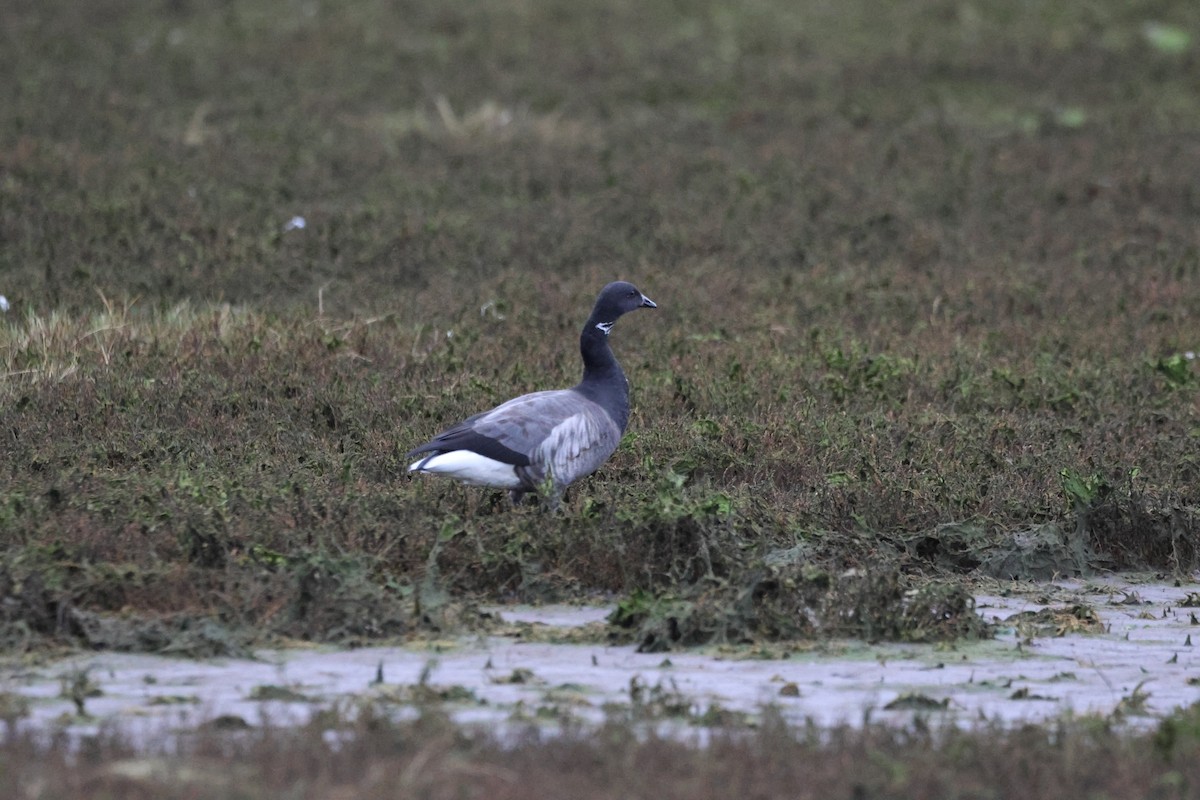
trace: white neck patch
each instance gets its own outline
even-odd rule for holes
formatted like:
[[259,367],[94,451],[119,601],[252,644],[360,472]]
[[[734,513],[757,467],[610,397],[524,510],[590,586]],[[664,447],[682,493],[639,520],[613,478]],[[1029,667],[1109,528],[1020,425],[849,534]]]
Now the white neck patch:
[[615,323],[613,322],[600,322],[602,323],[597,323],[595,327],[599,329],[607,336],[609,335]]

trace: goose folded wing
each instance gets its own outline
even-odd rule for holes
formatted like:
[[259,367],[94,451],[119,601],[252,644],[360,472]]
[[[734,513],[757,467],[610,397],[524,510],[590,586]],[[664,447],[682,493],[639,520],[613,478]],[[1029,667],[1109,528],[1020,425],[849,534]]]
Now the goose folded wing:
[[410,452],[409,457],[428,452],[447,452],[455,450],[467,450],[517,467],[529,466],[532,458],[558,425],[584,410],[604,413],[597,405],[571,390],[555,390],[528,394],[510,400],[491,410],[471,417]]
[[472,427],[472,420],[469,419],[447,430],[428,442],[410,451],[407,455],[408,459],[426,453],[433,454],[457,451],[470,451],[502,463],[520,467],[529,465],[530,461],[528,454],[515,451],[496,440],[480,433]]
[[607,416],[598,405],[571,390],[555,390],[529,394],[513,399],[474,419],[471,424],[475,431],[502,446],[540,461],[540,454],[553,441],[555,431],[567,421],[582,414]]

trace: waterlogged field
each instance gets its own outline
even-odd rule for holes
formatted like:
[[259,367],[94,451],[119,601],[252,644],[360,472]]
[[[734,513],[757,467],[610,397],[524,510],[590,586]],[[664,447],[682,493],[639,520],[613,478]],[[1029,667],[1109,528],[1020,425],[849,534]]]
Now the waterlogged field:
[[1200,598],[1174,586],[1107,581],[1087,584],[1050,584],[1035,590],[980,598],[980,613],[998,626],[994,639],[938,646],[833,639],[757,649],[728,646],[665,655],[603,641],[603,624],[612,609],[574,606],[508,607],[494,611],[504,622],[491,636],[440,640],[404,647],[256,651],[253,659],[192,660],[158,655],[88,654],[8,673],[6,703],[23,711],[12,719],[16,729],[34,735],[56,728],[82,737],[111,727],[142,743],[188,735],[197,726],[301,726],[334,721],[366,710],[401,722],[435,710],[462,725],[495,731],[515,741],[532,725],[553,737],[575,726],[593,728],[614,717],[667,736],[689,739],[726,726],[746,728],[758,725],[766,711],[794,725],[816,724],[825,728],[931,719],[963,728],[1089,718],[1126,729],[1151,728],[1200,698],[1199,660],[1191,642]]
[[[735,7],[624,2],[248,2],[228,7],[8,2],[1,10],[0,185],[0,641],[6,661],[4,770],[35,762],[24,793],[81,796],[83,782],[150,781],[156,791],[224,792],[219,786],[67,769],[79,739],[25,737],[30,720],[59,719],[60,707],[22,701],[24,676],[79,712],[71,687],[46,688],[95,659],[243,659],[268,649],[287,662],[296,646],[425,648],[512,635],[497,605],[589,602],[615,612],[586,630],[588,648],[680,665],[717,654],[740,676],[842,643],[928,665],[973,648],[1045,653],[1057,640],[994,617],[981,599],[1013,586],[1139,571],[1157,576],[1163,642],[1143,641],[1145,684],[1111,681],[1098,726],[1034,732],[919,733],[911,721],[806,739],[793,729],[825,696],[810,673],[792,673],[791,714],[756,716],[761,734],[711,746],[712,781],[758,767],[764,794],[785,790],[797,764],[824,793],[967,794],[980,786],[1070,796],[1160,787],[1165,796],[1187,794],[1197,743],[1186,643],[1200,544],[1196,353],[1200,298],[1200,85],[1196,81],[1200,8],[1190,3],[789,3],[760,0]],[[571,490],[560,514],[509,508],[500,495],[405,475],[404,453],[451,423],[521,392],[571,385],[578,377],[577,333],[597,289],[616,277],[635,281],[660,309],[620,321],[611,339],[633,389],[632,425],[610,463]],[[301,773],[316,794],[394,756],[378,775],[442,765],[423,787],[553,790],[571,746],[591,753],[595,786],[625,787],[612,770],[644,758],[667,766],[673,792],[695,797],[696,754],[684,745],[559,735],[558,744],[468,743],[424,714],[415,722],[374,717],[354,724],[337,767],[318,728],[256,730],[238,746],[262,768],[243,784],[267,792]],[[1014,686],[980,693],[1056,720],[1087,670],[1066,666],[1078,684]],[[1088,633],[1089,618],[1042,621],[1098,659],[1120,627],[1108,602],[1089,603],[1109,633]],[[103,730],[89,740],[100,762],[144,752]],[[913,685],[915,705],[963,695],[957,677],[945,692]],[[209,730],[188,755],[207,758],[231,745]],[[753,717],[758,708],[721,693],[734,679],[715,681],[713,698]],[[1108,728],[1150,709],[1152,733]],[[865,763],[876,771],[856,785],[838,765]],[[407,750],[415,730],[444,750]],[[985,770],[969,752],[1009,754]],[[519,753],[509,774],[491,747]],[[1028,776],[1007,764],[1044,764]],[[977,707],[953,698],[960,719]]]

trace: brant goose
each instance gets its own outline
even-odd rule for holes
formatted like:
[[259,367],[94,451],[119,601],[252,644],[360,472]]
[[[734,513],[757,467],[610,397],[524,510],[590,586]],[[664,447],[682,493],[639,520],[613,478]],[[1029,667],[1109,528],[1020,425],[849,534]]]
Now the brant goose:
[[580,335],[580,349],[584,366],[582,381],[570,389],[541,391],[519,396],[485,412],[470,417],[409,452],[408,457],[422,456],[407,471],[447,475],[471,485],[508,489],[513,505],[519,504],[528,491],[543,493],[551,510],[556,509],[568,485],[596,471],[616,449],[626,427],[630,411],[628,382],[607,341],[615,321],[630,310],[658,307],[631,283],[618,281],[604,286]]

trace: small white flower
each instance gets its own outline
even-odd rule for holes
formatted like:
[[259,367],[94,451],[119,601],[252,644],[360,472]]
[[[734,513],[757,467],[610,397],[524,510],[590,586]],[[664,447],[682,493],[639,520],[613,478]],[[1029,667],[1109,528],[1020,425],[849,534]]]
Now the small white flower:
[[1187,351],[1183,354],[1186,360],[1194,360],[1196,357],[1196,353],[1193,351]]
[[10,308],[10,304],[8,300],[4,295],[0,295],[0,312],[7,312]]
[[283,231],[300,230],[305,228],[307,224],[306,219],[302,216],[297,215],[291,218],[283,227]]

